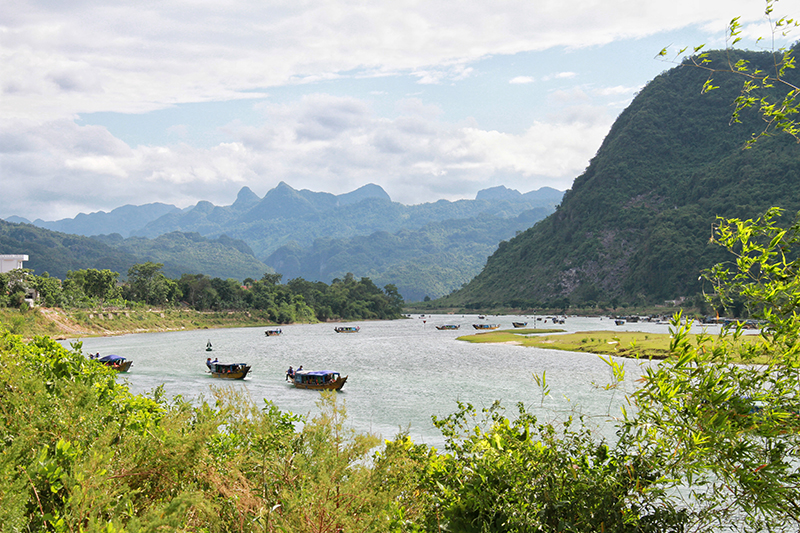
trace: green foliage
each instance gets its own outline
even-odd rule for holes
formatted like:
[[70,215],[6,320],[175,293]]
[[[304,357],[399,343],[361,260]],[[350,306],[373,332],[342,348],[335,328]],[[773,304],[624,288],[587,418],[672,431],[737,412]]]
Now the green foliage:
[[519,404],[515,419],[508,419],[497,404],[479,414],[470,404],[459,404],[459,412],[442,419],[433,419],[447,440],[447,454],[432,463],[429,473],[437,517],[428,516],[428,522],[441,521],[446,530],[469,532],[607,531],[656,532],[683,531],[685,514],[660,504],[662,493],[653,483],[658,473],[636,455],[629,455],[624,446],[615,446],[596,439],[582,422],[574,430],[571,418],[562,425],[541,424]]
[[[693,49],[692,54],[686,61],[695,67],[707,72],[708,77],[703,86],[703,93],[720,89],[713,83],[713,78],[721,73],[734,73],[744,80],[740,94],[733,100],[734,108],[731,115],[732,123],[742,123],[742,113],[752,108],[757,108],[760,116],[766,124],[760,132],[753,133],[744,148],[751,148],[756,141],[775,132],[789,134],[800,143],[800,123],[795,119],[800,110],[800,86],[789,78],[788,72],[796,67],[795,50],[784,48],[774,49],[771,53],[773,60],[769,65],[756,64],[746,57],[730,56],[727,66],[721,67],[713,65],[707,53],[698,53],[704,46],[698,46]],[[800,26],[800,22],[786,16],[774,21],[773,14],[777,0],[766,0],[765,16],[770,26],[774,44],[776,36],[785,37],[795,28]],[[726,30],[726,49],[731,52],[742,39],[742,25],[738,16],[731,21]],[[678,57],[684,56],[688,48],[684,48],[678,52]],[[663,49],[659,54],[662,58],[668,53]],[[760,42],[763,37],[759,37],[756,42]]]
[[[626,420],[625,431],[642,445],[644,453],[663,466],[663,481],[677,488],[689,487],[690,492],[676,490],[673,497],[684,496],[692,508],[697,530],[723,521],[745,530],[772,530],[800,523],[796,510],[800,497],[798,487],[800,438],[798,357],[800,325],[797,312],[800,295],[797,279],[798,260],[792,254],[791,245],[796,244],[800,227],[796,224],[785,230],[774,223],[780,211],[774,208],[756,220],[719,220],[714,239],[734,254],[735,262],[715,266],[704,274],[717,288],[709,300],[719,299],[728,305],[740,298],[753,316],[764,321],[760,342],[738,343],[742,330],[727,331],[712,345],[709,336],[699,336],[695,342],[690,341],[687,324],[673,323],[672,357],[656,367],[645,367],[644,385],[633,395],[639,411]],[[745,362],[764,359],[767,364],[732,364],[734,356]]]
[[510,218],[488,215],[467,219],[460,219],[432,222],[418,229],[403,229],[393,234],[381,230],[370,235],[345,238],[320,238],[304,248],[294,242],[283,246],[270,255],[265,262],[290,278],[301,277],[328,282],[349,272],[358,272],[380,284],[390,283],[396,286],[406,300],[421,301],[425,295],[442,296],[454,290],[474,277],[484,265],[486,258],[496,249],[498,242],[528,228],[552,211],[544,208],[529,210]]
[[128,271],[128,284],[126,288],[126,298],[130,300],[141,301],[149,304],[162,306],[172,301],[176,301],[179,296],[179,290],[176,282],[166,277],[161,271],[163,264],[149,262],[133,265]]

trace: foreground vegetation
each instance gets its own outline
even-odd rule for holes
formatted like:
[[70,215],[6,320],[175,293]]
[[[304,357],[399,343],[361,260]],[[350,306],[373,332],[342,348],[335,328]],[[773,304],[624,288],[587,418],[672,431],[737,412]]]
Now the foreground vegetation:
[[[800,526],[795,510],[800,502],[800,423],[798,402],[800,350],[796,341],[800,335],[798,261],[787,261],[783,253],[800,240],[800,224],[784,231],[774,225],[773,213],[763,220],[725,223],[717,232],[720,242],[740,256],[735,269],[722,266],[708,274],[722,300],[744,298],[751,312],[767,321],[761,342],[740,342],[740,332],[726,332],[719,338],[689,335],[687,325],[676,319],[667,359],[644,368],[639,388],[626,396],[632,408],[606,420],[617,428],[615,439],[606,441],[579,417],[541,422],[521,403],[509,414],[500,403],[479,410],[464,402],[451,416],[433,419],[446,441],[443,450],[415,443],[402,433],[387,441],[347,430],[345,406],[334,393],[321,395],[317,415],[303,418],[280,410],[268,401],[258,406],[244,393],[224,388],[212,389],[209,398],[190,403],[179,397],[167,399],[159,388],[147,395],[133,395],[111,370],[81,354],[79,343],[69,349],[44,336],[27,343],[5,331],[0,339],[0,531],[106,532],[140,531],[269,532],[563,532],[671,532],[706,531],[722,525],[734,531],[783,531]],[[607,387],[623,384],[625,368],[608,358],[614,379]],[[543,395],[550,394],[544,373],[536,378]]]

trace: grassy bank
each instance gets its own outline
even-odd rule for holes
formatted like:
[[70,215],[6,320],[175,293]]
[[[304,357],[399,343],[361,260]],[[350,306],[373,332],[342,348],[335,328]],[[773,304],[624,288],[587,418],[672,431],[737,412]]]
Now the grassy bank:
[[[663,359],[669,355],[671,334],[661,333],[593,331],[554,335],[547,335],[560,330],[546,330],[526,329],[524,330],[499,330],[458,337],[458,340],[482,343],[509,343],[529,347],[533,347],[625,357],[633,357]],[[743,336],[741,342],[756,342],[760,338],[756,335]],[[693,342],[697,335],[689,335]]]
[[228,327],[253,327],[273,325],[266,312],[248,311],[201,312],[185,309],[154,309],[150,308],[126,309],[65,310],[54,308],[37,308],[24,311],[6,308],[0,310],[0,324],[9,331],[27,338],[44,335],[62,339],[77,337],[115,335],[130,333],[138,333]]

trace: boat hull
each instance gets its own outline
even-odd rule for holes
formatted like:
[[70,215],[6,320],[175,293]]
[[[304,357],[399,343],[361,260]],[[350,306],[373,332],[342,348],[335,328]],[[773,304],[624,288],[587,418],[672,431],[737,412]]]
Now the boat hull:
[[512,322],[513,327],[518,328],[523,328],[527,326],[527,322]]
[[334,330],[338,333],[355,333],[359,332],[360,328],[358,327],[335,327]]
[[460,325],[444,325],[440,326],[436,326],[437,331],[438,330],[458,330],[460,327]]
[[211,369],[210,371],[212,378],[228,379],[235,380],[244,379],[248,374],[251,368],[249,365],[240,367],[240,368],[232,371],[218,370]]
[[473,324],[473,327],[477,330],[494,330],[500,328],[499,324]]
[[303,389],[318,390],[341,390],[347,380],[347,376],[339,378],[335,381],[323,384],[302,383],[295,381],[292,382],[295,388]]
[[120,364],[116,365],[112,364],[106,364],[108,367],[113,369],[120,373],[127,373],[130,368],[132,364],[132,361],[125,361]]

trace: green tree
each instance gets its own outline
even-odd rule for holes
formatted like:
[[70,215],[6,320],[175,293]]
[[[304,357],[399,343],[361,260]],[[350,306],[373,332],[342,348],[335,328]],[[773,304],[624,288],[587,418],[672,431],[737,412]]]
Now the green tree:
[[757,340],[744,343],[741,328],[725,330],[717,340],[702,334],[692,341],[689,322],[674,321],[671,357],[656,366],[644,366],[643,386],[633,395],[638,410],[626,418],[625,435],[640,448],[651,463],[660,465],[661,482],[673,488],[671,499],[685,496],[684,506],[692,511],[693,529],[700,530],[728,522],[736,529],[771,530],[800,526],[800,484],[800,396],[800,341],[800,261],[792,250],[800,240],[800,223],[785,229],[775,223],[780,210],[775,208],[756,220],[719,220],[714,239],[734,255],[735,261],[718,265],[704,274],[716,289],[709,299],[716,298],[727,304],[740,299],[752,316],[764,322]]
[[152,305],[164,305],[180,297],[177,282],[166,277],[161,271],[163,264],[150,262],[139,264],[134,264],[128,271],[127,299],[134,301],[140,301]]

